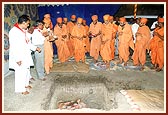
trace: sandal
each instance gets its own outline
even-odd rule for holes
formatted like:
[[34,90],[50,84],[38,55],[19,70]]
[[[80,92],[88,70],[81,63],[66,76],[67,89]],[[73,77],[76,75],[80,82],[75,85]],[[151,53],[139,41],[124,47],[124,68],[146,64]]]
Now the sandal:
[[24,88],[32,89],[32,86],[29,85]]
[[35,81],[35,79],[33,77],[29,80],[31,80]]
[[26,91],[21,93],[24,95],[30,94],[28,93],[30,92]]
[[45,81],[46,79],[47,78],[43,78],[39,80]]

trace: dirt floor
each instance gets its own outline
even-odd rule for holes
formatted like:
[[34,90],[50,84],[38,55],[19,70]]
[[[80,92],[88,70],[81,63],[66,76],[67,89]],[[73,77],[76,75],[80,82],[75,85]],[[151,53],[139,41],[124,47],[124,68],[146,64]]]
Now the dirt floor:
[[[3,108],[3,112],[18,112],[35,113],[44,112],[48,113],[52,112],[56,113],[72,112],[93,113],[102,112],[135,112],[143,112],[143,109],[139,110],[133,109],[126,96],[121,93],[121,91],[140,90],[147,94],[152,91],[156,91],[160,93],[161,102],[157,109],[148,109],[148,112],[158,111],[163,112],[165,107],[164,102],[165,94],[164,90],[165,84],[164,79],[165,81],[164,71],[158,72],[150,69],[151,64],[148,58],[144,71],[140,71],[139,68],[134,68],[130,60],[127,67],[123,67],[123,65],[116,65],[117,59],[111,62],[111,67],[108,71],[103,68],[97,68],[93,66],[90,58],[86,58],[86,64],[75,64],[72,59],[70,62],[64,64],[60,64],[56,58],[54,61],[54,68],[48,76],[46,81],[42,81],[37,78],[36,72],[34,68],[31,68],[31,74],[35,79],[35,81],[32,81],[31,86],[33,87],[28,95],[23,95],[19,93],[14,93],[14,72],[12,71],[5,75],[4,80],[2,85],[3,87]],[[58,109],[58,103],[61,102],[74,101],[79,98],[87,106],[80,109]],[[150,96],[152,100],[155,96]],[[61,67],[63,68],[58,71]],[[134,96],[131,98],[135,98]]]

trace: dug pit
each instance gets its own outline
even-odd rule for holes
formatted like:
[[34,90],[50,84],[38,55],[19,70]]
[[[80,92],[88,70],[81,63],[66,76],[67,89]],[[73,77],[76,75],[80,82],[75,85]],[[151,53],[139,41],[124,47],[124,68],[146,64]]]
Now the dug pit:
[[59,108],[59,103],[62,102],[71,102],[80,99],[82,103],[86,104],[86,108],[89,108],[103,110],[107,110],[114,109],[118,108],[118,104],[116,94],[122,89],[137,89],[139,90],[143,88],[141,86],[142,82],[135,79],[135,80],[130,82],[130,81],[117,80],[107,79],[109,78],[101,75],[99,76],[88,76],[82,75],[78,74],[80,75],[71,75],[73,76],[65,75],[60,75],[52,78],[52,85],[51,85],[49,93],[46,98],[44,103],[42,104],[42,108],[45,110],[54,110]]

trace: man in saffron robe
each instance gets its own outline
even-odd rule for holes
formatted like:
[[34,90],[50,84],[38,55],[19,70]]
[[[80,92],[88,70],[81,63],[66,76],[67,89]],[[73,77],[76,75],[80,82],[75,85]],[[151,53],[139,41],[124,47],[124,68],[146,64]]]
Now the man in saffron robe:
[[62,23],[62,18],[60,17],[57,18],[57,23],[54,28],[54,35],[58,37],[58,40],[55,40],[55,43],[57,47],[58,57],[59,61],[62,63],[66,62],[68,59],[70,55],[68,47],[66,41],[68,38],[68,34],[66,26]]
[[158,64],[158,68],[156,70],[157,72],[161,71],[164,65],[164,19],[163,18],[159,18],[158,22],[158,26],[161,28],[155,33],[153,34],[157,36],[160,38],[158,42],[157,54],[156,63]]
[[74,55],[74,40],[71,35],[72,33],[73,28],[76,24],[76,15],[72,15],[71,18],[71,20],[67,23],[67,27],[68,31],[67,29],[69,35],[68,36],[68,41],[67,42],[70,53],[70,57],[73,57]]
[[128,59],[129,61],[129,57],[130,51],[129,53],[129,48],[130,46],[133,50],[134,49],[134,45],[132,36],[132,32],[131,27],[126,21],[125,17],[122,17],[118,20],[120,20],[120,24],[118,28],[118,34],[119,44],[118,48],[119,52],[119,56],[120,62],[119,60],[120,65],[124,60],[124,66],[128,65],[127,64]]
[[43,22],[45,22],[48,26],[49,24],[50,29],[54,28],[53,27],[53,25],[51,19],[51,15],[47,13],[48,14],[45,14],[43,18]]
[[53,66],[53,49],[52,42],[50,40],[51,36],[53,36],[53,32],[51,28],[50,29],[50,25],[45,21],[47,20],[43,20],[44,24],[43,33],[46,33],[44,44],[44,65],[46,74],[49,74],[50,72],[50,70]]
[[[149,43],[149,47],[150,53],[149,53],[151,60],[151,62],[153,66],[152,65],[151,69],[156,69],[157,67],[156,61],[157,49],[157,45],[159,44],[157,44],[159,40],[158,36],[154,35],[156,36],[152,35],[153,36]],[[155,32],[156,34],[157,30],[161,29],[158,27],[154,29],[153,32],[154,34]]]
[[101,35],[102,23],[100,22],[98,22],[98,16],[96,15],[94,15],[90,18],[92,18],[92,23],[90,24],[89,31],[89,35],[92,36],[90,48],[90,56],[93,57],[93,60],[95,64],[98,60],[99,55],[100,51],[101,43]]
[[63,20],[63,24],[67,25],[68,21],[68,18],[64,17]]
[[109,21],[111,22],[112,26],[112,33],[111,46],[110,44],[111,50],[111,55],[112,61],[114,59],[115,55],[115,41],[116,35],[118,28],[118,26],[112,22],[114,21],[113,18],[114,20],[113,16],[109,16]]
[[149,41],[151,37],[150,34],[150,30],[148,26],[146,26],[147,20],[146,18],[141,18],[140,21],[139,27],[136,33],[136,39],[134,52],[132,56],[133,62],[134,65],[137,66],[141,65],[142,66],[141,70],[145,69],[144,68],[144,65],[146,61],[146,50],[148,49],[149,45]]
[[113,32],[112,32],[113,30],[112,25],[109,21],[109,16],[111,15],[107,14],[103,16],[104,22],[102,25],[102,32],[101,47],[100,54],[102,58],[106,65],[107,70],[110,66],[110,62],[112,58],[111,53],[111,46],[110,48],[111,44],[111,41],[113,36]]
[[86,25],[86,20],[83,20],[82,25],[84,26],[86,33],[86,38],[84,38],[85,48],[86,53],[89,52],[90,52],[90,43],[88,35],[89,35],[89,27],[90,26]]
[[155,34],[152,36],[155,36],[151,39],[150,43],[151,57],[151,61],[154,66],[152,69],[156,69],[157,72],[161,71],[163,67],[164,63],[164,20],[163,18],[159,18],[158,21],[158,27],[154,30],[153,34]]
[[74,40],[74,57],[76,62],[82,61],[84,64],[85,60],[85,45],[83,41],[84,38],[86,38],[86,32],[84,26],[82,25],[82,21],[83,19],[79,17],[77,20],[77,23],[74,27],[72,31],[71,35]]

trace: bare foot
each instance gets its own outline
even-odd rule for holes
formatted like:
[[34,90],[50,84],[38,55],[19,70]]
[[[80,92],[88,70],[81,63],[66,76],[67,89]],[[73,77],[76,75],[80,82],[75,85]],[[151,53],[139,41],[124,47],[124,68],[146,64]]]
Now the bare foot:
[[156,72],[159,72],[163,70],[159,68],[158,68],[157,67]]
[[118,61],[120,62],[117,62],[117,64],[122,64],[122,61]]
[[93,62],[95,63],[99,62],[97,60],[93,59]]
[[124,66],[127,66],[127,62],[124,62]]
[[144,70],[144,66],[141,66],[143,67],[139,70],[142,71]]
[[106,63],[106,68],[109,69],[110,69],[110,63]]
[[152,69],[157,69],[157,65],[155,65],[157,64],[153,65],[154,66],[150,68]]
[[135,64],[132,66],[140,66],[140,64]]
[[85,60],[82,60],[82,63],[85,63]]

